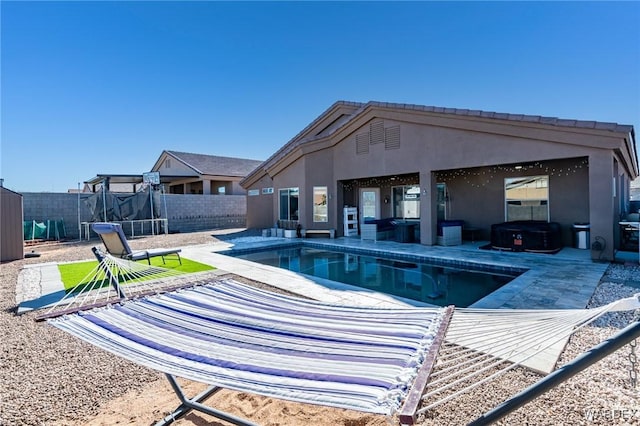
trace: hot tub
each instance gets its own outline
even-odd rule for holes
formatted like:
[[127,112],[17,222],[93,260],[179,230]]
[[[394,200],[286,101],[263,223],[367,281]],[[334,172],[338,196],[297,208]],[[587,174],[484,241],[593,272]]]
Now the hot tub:
[[558,251],[562,248],[562,242],[561,227],[558,223],[542,221],[513,221],[499,224],[495,224],[491,226],[491,244],[492,248],[500,250],[520,251],[550,253],[554,253]]

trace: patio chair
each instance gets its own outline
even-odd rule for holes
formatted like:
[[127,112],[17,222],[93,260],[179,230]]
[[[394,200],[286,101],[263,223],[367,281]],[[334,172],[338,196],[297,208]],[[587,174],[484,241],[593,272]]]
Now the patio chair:
[[181,259],[179,254],[181,249],[172,248],[168,249],[164,248],[134,251],[130,247],[120,224],[116,223],[102,223],[98,222],[91,225],[93,231],[97,233],[101,239],[108,253],[119,258],[136,261],[146,259],[149,265],[151,257],[161,257],[164,264],[165,262],[165,257],[172,255],[176,255],[181,265]]

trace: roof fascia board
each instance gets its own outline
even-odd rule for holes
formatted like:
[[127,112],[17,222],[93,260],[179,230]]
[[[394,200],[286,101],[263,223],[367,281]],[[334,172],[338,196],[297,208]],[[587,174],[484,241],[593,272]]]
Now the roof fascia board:
[[142,174],[137,175],[129,174],[99,174],[94,177],[90,179],[83,182],[85,184],[98,184],[102,182],[106,179],[130,179],[127,182],[121,181],[121,183],[139,183],[143,181],[143,177]]
[[241,180],[244,176],[230,175],[201,175],[199,176],[203,179],[211,180],[232,181],[237,181]]
[[198,175],[202,175],[203,174],[202,171],[201,171],[189,163],[184,160],[173,153],[169,151],[166,153],[172,157],[186,166],[191,169],[195,171]]
[[638,169],[637,158],[634,152],[629,151],[629,146],[627,140],[622,144],[621,144],[620,148],[615,150],[616,155],[620,164],[622,164],[626,172],[632,180],[638,177]]
[[337,101],[315,119],[292,139],[291,141],[299,141],[309,137],[312,137],[334,121],[340,116],[346,114],[352,114],[363,105],[361,104],[353,102]]
[[262,165],[256,168],[241,181],[241,185],[251,185],[259,180],[265,174],[270,174],[266,171],[272,169],[274,164],[283,160],[278,156],[287,157],[289,153],[286,151],[295,150],[296,145],[304,143],[304,139],[309,137],[314,132],[319,132],[341,115],[346,114],[353,114],[365,104],[355,102],[337,101],[315,119],[288,142],[279,149],[262,163]]
[[0,191],[13,194],[21,197],[22,199],[23,195],[22,194],[7,188],[3,186],[0,186]]
[[618,163],[624,170],[627,175],[632,176],[631,169],[630,171],[629,164],[629,159],[625,156],[623,151],[618,150],[614,150],[614,157]]
[[161,164],[165,161],[168,156],[183,164],[195,172],[199,175],[202,175],[202,172],[170,151],[164,150],[163,151],[151,170],[152,171],[156,171],[160,172],[159,168]]
[[267,175],[268,175],[267,171],[263,168],[258,168],[253,172],[249,175],[239,181],[240,186],[246,189],[254,185]]
[[297,148],[288,153],[284,158],[270,166],[265,169],[266,174],[272,178],[274,177],[304,155],[299,146]]
[[633,179],[637,178],[640,173],[638,161],[638,156],[636,148],[635,134],[633,128],[628,134],[627,138],[625,140],[625,146],[626,150],[629,154],[631,162],[634,175],[631,175]]
[[168,151],[164,150],[163,150],[159,157],[154,164],[151,170],[149,171],[159,171],[160,166],[164,161],[168,154]]
[[296,138],[298,140],[303,140],[307,138],[313,138],[319,133],[323,131],[326,127],[330,125],[336,120],[342,116],[351,114],[355,110],[352,108],[346,108],[342,105],[335,107],[332,111],[328,112],[322,119],[316,123],[311,127],[303,134]]
[[199,177],[195,177],[183,176],[184,177],[179,177],[171,180],[171,181],[166,183],[173,185],[180,184],[184,184],[201,182],[201,180]]

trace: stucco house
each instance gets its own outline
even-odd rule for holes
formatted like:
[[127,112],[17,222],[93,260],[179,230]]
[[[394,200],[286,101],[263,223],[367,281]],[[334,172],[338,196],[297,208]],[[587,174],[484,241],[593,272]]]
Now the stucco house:
[[[159,173],[160,183],[165,185],[165,192],[175,194],[204,194],[227,195],[243,195],[246,191],[239,185],[239,181],[260,165],[262,161],[257,160],[164,150],[150,171]],[[107,181],[108,189],[113,192],[136,192],[143,183],[143,173],[128,175],[100,174],[85,182],[85,192],[98,192],[102,187],[103,183]]]
[[159,172],[161,179],[167,179],[169,188],[167,192],[177,194],[218,194],[237,195],[244,194],[245,190],[239,185],[240,181],[262,163],[261,161],[248,159],[208,155],[164,150],[150,171]]
[[618,222],[629,212],[630,183],[639,174],[634,129],[631,125],[449,108],[375,102],[362,103],[337,101],[239,183],[247,190],[247,227],[269,228],[277,221],[287,227],[300,225],[304,229],[334,229],[338,236],[345,234],[345,207],[356,208],[358,229],[365,220],[391,218],[415,223],[420,244],[431,245],[438,243],[439,222],[458,219],[468,229],[476,230],[477,238],[490,239],[491,225],[518,220],[546,221],[560,224],[562,243],[571,245],[575,223],[588,223],[593,258],[612,259],[620,237]]

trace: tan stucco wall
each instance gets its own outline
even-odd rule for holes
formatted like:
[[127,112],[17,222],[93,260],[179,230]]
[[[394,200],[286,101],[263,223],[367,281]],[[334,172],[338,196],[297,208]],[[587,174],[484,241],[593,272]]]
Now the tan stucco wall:
[[[176,159],[172,157],[165,155],[157,170],[161,175],[184,176],[194,176],[194,170],[184,164]],[[169,167],[167,167],[167,159],[169,162]]]
[[[307,218],[311,209],[311,197],[308,205],[304,197],[309,196],[305,186],[305,169],[306,159],[303,157],[279,173],[276,180],[274,180],[274,188],[272,214],[274,221],[279,219],[279,195],[278,190],[285,188],[299,188],[299,207],[298,214],[300,218]],[[310,172],[313,170],[310,167]],[[302,221],[300,223],[306,223]]]
[[[342,219],[341,214],[342,203],[338,197],[337,183],[334,176],[332,167],[314,167],[312,166],[307,168],[306,177],[303,170],[296,171],[304,177],[298,181],[304,183],[301,187],[301,192],[300,196],[301,212],[300,221],[308,229],[337,229],[342,227]],[[317,186],[326,186],[328,191],[328,222],[313,222],[313,188]],[[333,164],[333,153],[330,149],[310,153],[304,160],[306,164],[323,164],[328,165]]]
[[247,228],[270,228],[274,225],[275,219],[273,213],[273,206],[275,203],[277,191],[274,189],[274,194],[263,194],[263,189],[273,187],[273,180],[267,176],[265,176],[248,189],[258,190],[259,195],[251,196],[247,196]]

